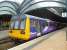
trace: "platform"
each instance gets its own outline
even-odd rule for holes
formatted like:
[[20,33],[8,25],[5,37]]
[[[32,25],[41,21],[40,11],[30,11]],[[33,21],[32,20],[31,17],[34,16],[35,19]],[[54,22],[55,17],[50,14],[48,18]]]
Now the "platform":
[[9,37],[8,30],[2,30],[4,31],[0,31],[0,40],[5,38]]
[[14,47],[7,50],[67,50],[67,46],[66,35],[66,31],[67,29],[65,28],[60,30],[59,30],[48,34],[33,40],[20,45]]

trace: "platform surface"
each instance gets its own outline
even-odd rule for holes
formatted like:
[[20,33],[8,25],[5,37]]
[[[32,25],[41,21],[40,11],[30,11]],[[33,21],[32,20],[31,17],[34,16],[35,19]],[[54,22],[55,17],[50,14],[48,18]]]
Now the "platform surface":
[[53,32],[48,35],[40,37],[36,39],[25,43],[12,48],[8,49],[9,50],[67,50],[67,46],[66,35],[66,29],[61,29],[63,30],[60,30]]
[[0,40],[5,38],[9,37],[9,33],[8,35],[9,31],[8,33],[9,30],[3,30],[5,31],[0,31]]
[[31,48],[30,50],[67,50],[67,46],[66,41],[65,32],[63,31],[58,31],[60,32],[56,32],[56,34],[55,34],[49,38],[50,39],[45,40],[37,45]]

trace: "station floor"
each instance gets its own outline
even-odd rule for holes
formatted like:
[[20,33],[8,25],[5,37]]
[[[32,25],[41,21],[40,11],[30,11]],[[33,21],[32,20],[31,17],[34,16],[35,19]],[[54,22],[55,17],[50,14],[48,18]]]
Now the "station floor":
[[65,33],[67,32],[63,31],[58,31],[60,32],[54,32],[57,33],[51,36],[51,37],[46,40],[43,41],[37,45],[30,49],[33,50],[67,50],[66,38],[65,35],[66,37]]
[[[17,46],[9,49],[7,50],[67,50],[67,45],[66,36],[66,32],[67,28],[62,29],[51,33],[49,33],[51,34],[46,36],[48,38],[45,38],[45,36],[31,41],[28,42]],[[37,42],[39,39],[40,41],[41,42]],[[41,38],[43,40],[40,40]]]
[[2,31],[4,30],[0,31],[0,40],[5,38],[9,37],[8,30],[6,30]]

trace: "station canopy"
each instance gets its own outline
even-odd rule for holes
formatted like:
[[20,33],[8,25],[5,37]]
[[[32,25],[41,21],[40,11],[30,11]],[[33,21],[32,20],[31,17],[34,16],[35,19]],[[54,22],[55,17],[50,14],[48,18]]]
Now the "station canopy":
[[22,14],[27,14],[37,16],[44,18],[48,18],[55,21],[63,22],[67,23],[67,14],[66,16],[67,12],[67,0],[25,0],[20,6],[19,11],[20,9],[20,16],[24,15]]
[[[5,17],[5,13],[7,15],[13,15],[11,16],[17,15],[22,16],[23,14],[27,14],[41,17],[46,18],[48,18],[52,20],[60,21],[64,20],[62,21],[65,22],[67,21],[67,15],[66,17],[62,17],[65,16],[65,11],[67,14],[67,2],[66,4],[67,0],[1,0],[3,1],[0,0],[0,15],[4,15]],[[60,19],[59,20],[59,18],[60,18]],[[66,19],[63,19],[64,18]]]
[[16,12],[19,5],[17,3],[10,1],[3,1],[1,2],[0,3],[0,15],[6,14],[13,15],[17,15],[17,13]]

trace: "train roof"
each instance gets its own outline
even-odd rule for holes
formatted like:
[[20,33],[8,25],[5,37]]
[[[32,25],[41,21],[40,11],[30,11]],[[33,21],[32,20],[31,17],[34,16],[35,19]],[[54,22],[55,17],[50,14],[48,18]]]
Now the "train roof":
[[48,22],[52,20],[48,19],[42,18],[39,17],[26,14],[24,15],[31,18],[29,19],[34,19],[43,20],[48,21]]
[[28,18],[33,19],[44,20],[48,22],[52,21],[49,19],[47,19],[35,16],[26,14],[24,14],[24,15],[20,17],[21,16],[14,16],[12,17],[13,21],[15,19],[22,18],[20,19],[25,19],[26,17],[30,17]]

